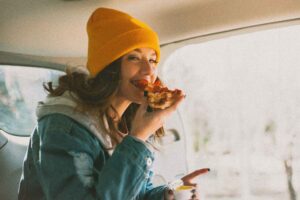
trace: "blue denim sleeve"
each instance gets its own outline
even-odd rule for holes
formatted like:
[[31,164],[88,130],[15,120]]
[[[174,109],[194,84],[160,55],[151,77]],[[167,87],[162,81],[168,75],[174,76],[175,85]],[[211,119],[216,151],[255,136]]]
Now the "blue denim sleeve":
[[[151,176],[151,170],[153,159],[153,155],[145,145],[131,136],[126,136],[120,144],[118,145],[113,154],[99,174],[99,178],[106,181],[98,181],[96,192],[97,191],[99,196],[103,196],[103,199],[137,199],[140,197],[143,199],[162,200],[164,193],[164,188],[146,188],[145,195],[141,195],[144,189],[147,185]],[[108,188],[105,190],[105,194],[100,194],[101,191],[100,188]],[[120,188],[117,190],[114,188],[116,187]]]
[[[165,188],[163,186],[155,188],[148,187],[151,170],[150,170],[153,160],[153,155],[145,145],[131,136],[126,136],[120,144],[116,148],[110,158],[103,162],[101,170],[94,170],[94,163],[99,152],[104,151],[92,137],[85,130],[78,131],[78,125],[71,120],[64,116],[56,116],[55,118],[51,117],[43,121],[39,127],[40,139],[40,150],[37,156],[37,165],[38,173],[41,178],[41,183],[46,199],[77,199],[128,200],[137,199],[144,193],[142,199],[162,200]],[[142,191],[146,184],[147,187],[145,193]]]
[[145,189],[140,193],[137,199],[140,200],[164,200],[165,194],[168,189],[167,185],[163,185],[155,187],[153,185],[151,180],[153,173],[154,172],[150,171],[150,178],[148,180],[146,186],[145,184]]
[[[93,144],[92,140],[83,132],[83,134],[78,134],[72,130],[74,127],[74,122],[66,116],[54,114],[56,115],[44,117],[38,124],[37,132],[39,136],[40,140],[38,144],[32,147],[34,151],[33,156],[38,177],[45,199],[53,200],[84,199],[98,199],[90,186],[93,182],[93,178],[92,174],[93,170],[93,162],[95,155],[96,143]],[[83,169],[86,173],[82,174],[77,173],[74,156],[75,153],[81,155],[77,155],[77,160],[81,159],[84,164]],[[90,180],[85,182],[82,180]]]
[[165,193],[167,189],[167,186],[162,186],[152,187],[152,183],[150,181],[147,185],[147,187],[144,195],[141,196],[140,200],[164,200]]

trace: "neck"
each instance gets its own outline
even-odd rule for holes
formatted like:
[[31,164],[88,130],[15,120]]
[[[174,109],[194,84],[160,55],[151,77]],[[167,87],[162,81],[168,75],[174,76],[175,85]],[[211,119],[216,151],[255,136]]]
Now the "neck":
[[117,111],[118,116],[121,118],[125,111],[131,103],[131,102],[127,100],[120,97],[117,97],[113,99],[111,104],[113,108]]

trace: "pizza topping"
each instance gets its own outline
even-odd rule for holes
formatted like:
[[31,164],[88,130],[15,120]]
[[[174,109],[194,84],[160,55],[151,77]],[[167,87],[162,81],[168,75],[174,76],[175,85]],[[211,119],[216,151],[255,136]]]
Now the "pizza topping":
[[155,82],[153,84],[144,79],[140,79],[142,80],[138,80],[132,81],[132,84],[136,86],[138,88],[144,91],[144,95],[147,99],[149,105],[152,109],[164,109],[170,107],[177,99],[180,95],[181,91],[177,89],[173,90],[170,90],[166,87],[162,86],[161,82],[158,80]]
[[148,81],[144,79],[140,79],[142,80],[134,80],[130,82],[138,88],[142,90],[145,90],[146,86],[147,88],[148,82]]

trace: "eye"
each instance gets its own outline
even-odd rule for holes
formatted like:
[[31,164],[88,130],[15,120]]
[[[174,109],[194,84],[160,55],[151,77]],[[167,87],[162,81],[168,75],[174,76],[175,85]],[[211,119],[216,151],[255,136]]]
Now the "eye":
[[157,64],[158,63],[157,60],[153,59],[150,59],[149,62],[153,64]]
[[128,56],[128,59],[131,60],[135,61],[139,61],[141,59],[137,56],[132,55]]

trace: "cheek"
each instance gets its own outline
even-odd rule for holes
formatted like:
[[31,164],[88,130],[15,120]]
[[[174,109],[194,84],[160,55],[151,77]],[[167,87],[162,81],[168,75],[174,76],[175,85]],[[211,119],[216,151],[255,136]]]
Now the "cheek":
[[137,74],[139,70],[139,66],[135,65],[135,64],[124,61],[121,66],[121,78],[126,80],[130,79]]
[[135,87],[129,82],[125,80],[122,80],[118,93],[119,95],[128,100],[132,102],[138,103],[143,99],[143,95],[144,93],[140,90]]
[[130,83],[129,79],[125,79],[125,77],[121,82],[119,90],[119,94],[121,94],[123,96],[127,97],[131,96],[135,93],[135,89],[133,85]]

